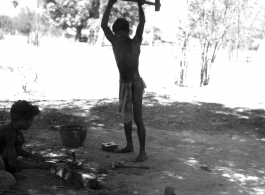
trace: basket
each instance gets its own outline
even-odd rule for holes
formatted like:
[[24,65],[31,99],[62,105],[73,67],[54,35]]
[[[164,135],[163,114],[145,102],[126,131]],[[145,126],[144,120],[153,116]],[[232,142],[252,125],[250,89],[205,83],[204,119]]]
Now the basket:
[[77,125],[68,125],[66,126],[61,126],[59,131],[61,136],[62,145],[69,147],[73,147],[74,148],[83,146],[83,144],[86,138],[87,132],[87,131],[86,127]]

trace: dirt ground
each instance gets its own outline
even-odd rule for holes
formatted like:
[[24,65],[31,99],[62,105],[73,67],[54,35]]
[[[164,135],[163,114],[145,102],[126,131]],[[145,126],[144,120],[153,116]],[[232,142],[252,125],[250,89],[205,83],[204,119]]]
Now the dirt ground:
[[[2,56],[0,60],[2,68],[0,72],[0,120],[8,120],[8,110],[13,102],[19,99],[29,100],[38,105],[43,111],[30,129],[24,133],[27,141],[25,146],[26,150],[40,153],[48,157],[61,155],[68,151],[76,151],[77,160],[85,160],[95,169],[102,183],[103,187],[97,190],[85,189],[78,189],[45,170],[26,170],[18,174],[27,177],[23,180],[17,181],[13,194],[52,195],[136,195],[163,195],[166,186],[174,187],[176,195],[265,195],[265,174],[264,161],[265,145],[264,116],[265,112],[263,78],[263,72],[258,69],[253,70],[253,64],[234,66],[230,63],[216,63],[211,82],[213,85],[201,89],[191,88],[178,88],[173,85],[177,65],[174,50],[163,48],[142,48],[140,73],[147,84],[147,92],[144,96],[143,115],[147,133],[146,140],[146,148],[148,159],[142,163],[136,163],[132,162],[138,154],[139,146],[135,125],[133,133],[134,145],[135,149],[134,153],[120,154],[103,151],[101,147],[102,143],[113,141],[121,148],[126,144],[123,128],[122,119],[117,111],[118,75],[111,48],[89,48],[84,45],[60,42],[56,39],[55,44],[42,44],[38,52],[16,41],[12,44],[8,42],[1,43],[0,48]],[[59,132],[50,127],[69,124],[83,125],[87,127],[87,137],[83,147],[75,149],[67,148],[62,146]],[[126,165],[141,166],[149,166],[149,169],[135,169],[123,168],[112,170],[110,165],[115,161],[126,161]],[[37,69],[39,82],[35,87],[38,91],[34,94],[35,79]],[[22,92],[21,82],[27,85],[27,92]],[[256,79],[257,82],[250,86],[249,82]],[[104,53],[104,57],[98,57],[100,53]],[[14,58],[13,53],[21,54]],[[78,51],[79,56],[73,55]]]
[[[70,195],[74,194],[107,195],[131,195],[135,194],[144,195],[163,195],[165,187],[169,186],[174,187],[176,195],[218,195],[225,194],[260,195],[265,194],[265,170],[264,165],[265,159],[264,154],[265,150],[264,109],[229,108],[222,104],[196,101],[188,102],[172,100],[169,96],[162,96],[149,92],[144,97],[143,116],[147,131],[146,146],[148,158],[145,162],[139,163],[132,162],[138,154],[139,145],[135,125],[133,133],[135,152],[126,154],[120,154],[103,151],[101,147],[102,143],[113,141],[121,148],[126,144],[121,117],[117,112],[118,103],[116,99],[101,99],[87,100],[79,99],[68,101],[34,101],[43,111],[29,131],[24,132],[27,142],[25,146],[26,150],[38,152],[46,156],[58,155],[68,151],[76,151],[77,160],[83,159],[100,170],[99,174],[103,187],[97,190],[85,189],[78,189],[45,170],[25,170],[18,175],[27,176],[22,180],[18,181],[14,189],[19,194],[37,194]],[[74,124],[87,126],[87,137],[83,147],[74,149],[62,146],[59,131],[50,127],[57,125],[67,125]],[[126,165],[139,166],[147,166],[151,169],[138,169],[122,168],[111,170],[111,163],[115,161],[125,161]],[[1,107],[8,107],[13,102],[7,101],[1,101]],[[1,112],[3,119],[8,119],[7,113]]]

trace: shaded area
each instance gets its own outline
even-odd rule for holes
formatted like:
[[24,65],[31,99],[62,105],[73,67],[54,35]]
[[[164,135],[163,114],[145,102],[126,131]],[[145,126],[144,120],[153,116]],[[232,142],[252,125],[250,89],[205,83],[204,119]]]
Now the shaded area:
[[[194,102],[175,102],[170,100],[165,96],[157,96],[150,93],[144,97],[143,108],[143,120],[147,126],[163,130],[169,130],[178,131],[192,129],[195,131],[205,132],[210,131],[215,133],[222,132],[223,127],[231,128],[231,133],[239,132],[243,133],[241,126],[250,128],[247,133],[254,133],[262,137],[265,135],[265,131],[261,129],[265,127],[265,110],[261,109],[235,108],[228,108],[221,104],[214,103]],[[35,101],[33,104],[39,105],[41,109],[41,113],[37,118],[37,124],[47,128],[53,125],[69,125],[71,124],[88,126],[90,128],[96,127],[107,128],[107,129],[119,126],[123,128],[122,118],[118,112],[118,99],[102,99],[100,100],[84,100],[62,101]],[[0,120],[4,121],[9,119],[9,109],[13,102],[5,101],[0,101]]]
[[[156,94],[148,93],[144,96],[143,115],[144,121],[148,129],[156,129],[161,135],[160,139],[147,135],[148,142],[154,142],[161,139],[153,150],[151,155],[155,154],[162,156],[171,152],[177,156],[177,165],[175,157],[161,158],[161,162],[156,162],[152,171],[158,174],[160,179],[163,177],[179,180],[184,182],[200,180],[201,175],[212,174],[209,178],[213,177],[223,178],[218,181],[212,181],[209,179],[209,183],[204,186],[197,185],[189,186],[190,190],[200,188],[202,193],[204,188],[216,190],[216,188],[226,188],[227,191],[237,194],[263,194],[265,190],[262,186],[264,186],[264,177],[265,171],[262,161],[264,149],[263,144],[265,140],[264,121],[265,111],[261,109],[256,110],[244,108],[230,108],[221,104],[200,102],[180,102],[172,101],[165,96],[157,96]],[[33,103],[39,105],[42,110],[31,129],[25,133],[26,141],[26,149],[33,152],[39,152],[46,156],[63,156],[65,152],[71,149],[61,146],[61,141],[57,129],[52,127],[64,125],[83,125],[88,127],[90,133],[94,133],[99,135],[111,133],[119,131],[123,135],[123,124],[122,119],[118,112],[118,99],[89,100],[77,99],[70,101],[36,101]],[[0,121],[9,119],[9,109],[12,103],[8,101],[0,101]],[[44,185],[51,191],[58,190],[55,186],[66,185],[61,181],[54,178]],[[87,154],[91,153],[90,146],[76,149],[79,155],[85,157],[87,161],[96,160],[90,158]],[[125,170],[121,173],[128,175],[143,176],[145,173],[135,170],[129,171]],[[28,190],[29,194],[34,194],[38,188],[38,182],[32,182],[31,187],[32,193]],[[117,186],[106,188],[109,194],[114,194],[120,191],[116,189]],[[42,171],[31,171],[30,174],[40,175],[47,175]],[[172,170],[159,168],[160,163],[162,165],[167,164]],[[163,140],[163,136],[168,136],[172,138],[171,142]],[[211,138],[220,136],[220,142],[214,142]],[[124,186],[122,190],[129,194],[134,194],[133,190],[127,192]],[[23,189],[22,183],[19,183],[18,188]],[[69,188],[70,192],[63,192],[66,194],[74,194]],[[95,139],[97,145],[100,145],[100,141]],[[97,135],[88,135],[94,139]],[[42,187],[40,190],[49,192]],[[100,160],[95,163],[104,163]],[[222,137],[228,137],[222,141]],[[80,191],[74,193],[83,194]],[[257,155],[262,158],[256,159]],[[205,165],[209,170],[205,169]],[[126,186],[126,182],[122,185]],[[54,177],[50,175],[49,178]]]

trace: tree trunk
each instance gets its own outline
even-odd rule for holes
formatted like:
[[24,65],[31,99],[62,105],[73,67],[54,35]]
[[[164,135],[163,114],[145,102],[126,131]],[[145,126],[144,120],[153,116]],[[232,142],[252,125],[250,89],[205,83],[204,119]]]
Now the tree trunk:
[[230,62],[231,60],[234,56],[234,48],[235,50],[234,41],[232,40],[230,40],[227,47],[228,47],[228,57]]
[[183,50],[182,53],[182,60],[180,62],[180,76],[178,84],[181,86],[184,86],[186,75],[187,73],[188,63],[186,59],[186,47],[184,52]]
[[201,78],[200,87],[205,86],[209,84],[209,81],[210,77],[208,73],[208,63],[209,62],[205,61],[200,62],[202,63],[201,72]]
[[[214,44],[214,48],[212,48],[212,44],[208,41],[205,42],[201,60],[201,80],[200,85],[201,87],[204,86],[208,85],[210,80],[210,73],[211,67],[215,60],[216,56],[216,52],[219,48],[220,45],[219,42],[217,42]],[[212,51],[213,52],[209,54],[210,51]]]
[[203,51],[201,57],[201,78],[200,85],[201,87],[207,85],[208,85],[209,82],[208,67],[209,64],[207,63],[209,62],[208,55],[209,50],[211,46],[210,42],[205,39],[204,42],[203,47]]
[[103,45],[104,37],[105,36],[103,30],[100,28],[97,34],[97,39],[95,45],[96,46],[100,46],[101,47]]
[[99,18],[100,13],[99,12],[100,4],[100,0],[93,0],[92,5],[89,11],[91,19],[92,18],[96,18],[94,19]]
[[30,44],[30,33],[28,33],[27,36],[27,43]]
[[180,77],[178,83],[179,86],[183,87],[184,85],[187,72],[188,62],[185,60],[181,61],[180,62],[180,70],[181,68],[180,73]]
[[187,49],[187,45],[189,37],[190,36],[185,33],[184,34],[184,38],[182,47],[181,52],[181,56],[182,54],[181,58],[182,58],[180,62],[180,75],[179,75],[180,77],[178,83],[178,85],[183,86],[184,86],[184,84],[187,72],[188,65],[187,58],[187,53],[186,55]]
[[81,36],[82,28],[84,27],[80,26],[77,26],[76,28],[76,32],[75,41],[81,41]]

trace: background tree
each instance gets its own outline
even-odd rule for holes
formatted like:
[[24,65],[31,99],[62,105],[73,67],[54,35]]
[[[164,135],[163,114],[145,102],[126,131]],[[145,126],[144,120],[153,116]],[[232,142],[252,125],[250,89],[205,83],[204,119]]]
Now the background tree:
[[[137,3],[133,2],[122,1],[118,1],[113,7],[111,11],[111,14],[109,19],[109,23],[112,25],[116,19],[120,17],[124,18],[128,20],[130,24],[130,30],[131,28],[130,34],[133,34],[136,28],[136,26],[139,20],[138,13],[138,7]],[[101,4],[100,11],[100,17],[96,23],[97,27],[96,26],[98,36],[96,37],[98,37],[96,45],[102,45],[102,42],[104,42],[105,37],[103,32],[100,27],[101,18],[102,18],[104,12],[105,12],[108,1],[109,0],[103,0]]]
[[[41,4],[45,9],[48,15],[51,20],[55,25],[60,27],[64,30],[68,28],[75,29],[76,34],[75,39],[80,40],[82,32],[82,29],[89,28],[93,29],[99,38],[98,39],[101,43],[104,34],[100,35],[100,22],[107,5],[108,0],[38,0],[39,4]],[[133,32],[135,28],[135,25],[138,21],[138,10],[137,3],[133,2],[128,2],[118,1],[114,6],[110,17],[110,21],[112,24],[117,17],[122,17],[127,19],[130,23],[132,31]]]
[[19,4],[19,1],[18,0],[14,0],[10,3],[12,3],[15,9]]
[[233,20],[233,24],[231,26],[230,30],[227,35],[228,51],[230,59],[232,57],[235,50],[236,52],[236,58],[238,55],[240,50],[257,50],[259,46],[260,42],[264,36],[264,31],[265,23],[264,19],[265,15],[265,4],[263,1],[255,0],[249,0],[237,8],[237,13]]
[[232,20],[235,16],[237,9],[248,0],[191,0],[189,8],[190,14],[190,27],[192,31],[192,36],[197,38],[200,42],[201,50],[201,69],[200,86],[208,85],[210,78],[210,73],[211,67],[214,62],[216,57],[216,53],[222,44],[232,24]]
[[[125,18],[130,23],[130,27],[133,29],[137,24],[139,20],[138,13],[138,4],[134,2],[122,1],[118,1],[113,7],[111,11],[110,20],[109,22],[112,23],[118,18]],[[105,0],[101,9],[102,16],[106,8],[108,0]]]
[[63,29],[65,29],[70,28],[75,29],[76,33],[75,40],[81,40],[81,37],[82,29],[86,27],[89,19],[95,18],[99,18],[99,14],[100,0],[46,0],[45,2],[44,0],[44,5],[49,16],[51,18],[55,25],[59,26]]
[[177,34],[178,46],[180,48],[179,57],[180,61],[179,62],[179,66],[180,70],[179,71],[179,75],[178,79],[176,83],[177,84],[180,86],[184,86],[185,79],[187,75],[188,66],[187,53],[187,48],[189,43],[189,39],[191,35],[191,31],[190,26],[188,15],[189,1],[187,0],[186,3],[185,12],[184,17],[179,19],[178,22],[178,30]]
[[15,29],[13,20],[11,17],[7,16],[0,15],[0,29],[1,29],[3,34],[9,33],[13,34]]
[[[17,30],[21,33],[27,36],[27,42],[30,43],[30,39],[31,33],[35,33],[37,31],[38,27],[38,14],[33,10],[32,10],[28,7],[23,7],[18,15],[15,19],[15,22]],[[39,37],[34,37],[34,43],[36,40],[36,45],[38,41],[37,38]]]

